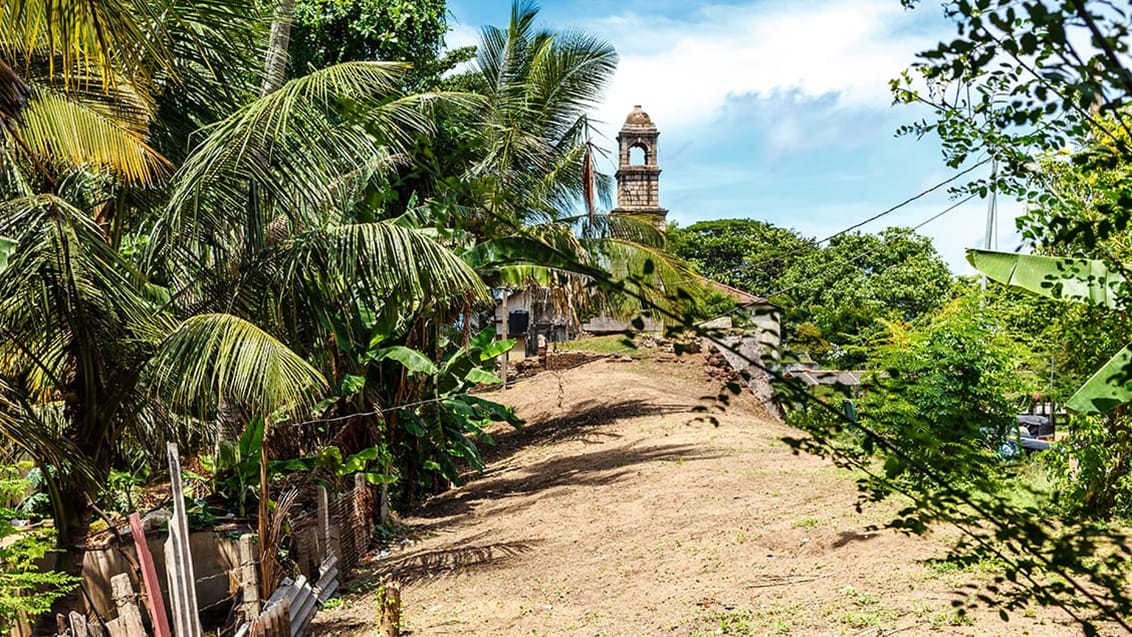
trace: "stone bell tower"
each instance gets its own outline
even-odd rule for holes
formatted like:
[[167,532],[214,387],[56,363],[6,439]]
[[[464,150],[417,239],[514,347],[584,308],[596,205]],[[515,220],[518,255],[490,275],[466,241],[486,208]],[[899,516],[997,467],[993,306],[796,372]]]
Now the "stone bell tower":
[[628,116],[617,138],[619,145],[619,166],[616,173],[617,187],[617,207],[610,212],[616,214],[649,215],[661,231],[665,230],[667,210],[659,206],[659,176],[661,171],[657,164],[657,140],[659,133],[648,114],[637,104]]

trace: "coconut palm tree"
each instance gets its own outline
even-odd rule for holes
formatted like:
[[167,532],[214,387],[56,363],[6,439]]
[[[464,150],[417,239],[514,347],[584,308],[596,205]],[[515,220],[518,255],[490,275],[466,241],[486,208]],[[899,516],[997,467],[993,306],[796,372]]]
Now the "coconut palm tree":
[[[106,4],[129,15],[107,18],[97,4],[85,5],[34,40],[19,39],[50,16],[44,4],[0,3],[4,19],[3,51],[37,54],[75,41],[63,71],[36,62],[4,67],[2,155],[9,180],[0,209],[0,228],[6,259],[1,275],[0,426],[12,452],[28,454],[47,469],[61,538],[83,532],[82,516],[110,467],[132,448],[153,449],[162,438],[199,440],[224,407],[269,420],[304,413],[328,389],[324,375],[295,351],[312,352],[327,336],[310,326],[334,313],[332,302],[346,292],[389,310],[483,293],[477,278],[463,263],[420,233],[387,224],[349,224],[348,210],[361,185],[397,158],[390,141],[425,121],[414,109],[429,98],[399,99],[390,95],[399,66],[351,63],[296,79],[212,123],[176,171],[147,142],[149,130],[176,131],[160,122],[159,96],[172,95],[172,104],[202,103],[216,78],[203,78],[206,57],[160,61],[142,70],[121,61],[124,51],[155,57],[173,50],[134,36],[172,29],[146,10]],[[174,22],[173,26],[215,38],[225,24]],[[89,42],[82,34],[110,26],[122,29],[122,38]],[[158,93],[159,83],[134,81],[145,73],[179,82]],[[313,311],[287,312],[277,304],[285,296],[295,303],[289,308]],[[179,84],[186,76],[200,84]]]
[[[484,87],[485,100],[475,113],[475,155],[466,169],[465,180],[477,195],[469,209],[480,211],[485,221],[468,225],[485,228],[480,238],[496,246],[485,246],[470,257],[476,264],[514,280],[528,273],[553,251],[557,284],[569,286],[576,310],[590,303],[620,316],[632,317],[644,306],[661,307],[670,313],[684,313],[675,293],[680,288],[693,295],[701,293],[695,274],[683,263],[664,252],[664,235],[649,220],[597,213],[598,206],[609,209],[612,179],[597,168],[597,158],[603,153],[594,143],[588,112],[597,106],[616,68],[617,56],[611,45],[583,32],[539,29],[534,3],[515,1],[508,28],[484,27],[478,50],[474,84]],[[604,287],[603,294],[586,294],[585,288]],[[550,279],[544,275],[530,281],[541,283]]]

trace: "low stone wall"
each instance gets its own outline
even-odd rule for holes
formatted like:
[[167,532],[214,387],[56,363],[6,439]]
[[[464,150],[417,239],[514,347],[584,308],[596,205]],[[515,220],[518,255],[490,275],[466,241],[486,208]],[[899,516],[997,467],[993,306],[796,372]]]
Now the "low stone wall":
[[747,387],[772,416],[782,420],[784,415],[780,406],[775,400],[775,396],[769,373],[752,362],[762,362],[764,347],[758,334],[733,334],[716,339],[705,339],[705,345],[712,351],[716,351],[721,355],[740,378],[745,380]]

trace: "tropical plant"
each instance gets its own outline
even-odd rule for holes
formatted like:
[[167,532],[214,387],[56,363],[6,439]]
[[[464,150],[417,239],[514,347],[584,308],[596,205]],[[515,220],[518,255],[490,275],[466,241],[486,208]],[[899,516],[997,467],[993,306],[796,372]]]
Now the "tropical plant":
[[9,505],[24,497],[31,488],[25,476],[30,467],[24,466],[3,465],[0,469],[0,536],[4,541],[0,549],[0,629],[10,630],[21,616],[34,617],[48,610],[55,601],[78,586],[80,580],[66,574],[42,569],[41,561],[53,550],[54,540],[51,529],[25,529],[14,526],[16,520],[25,516]]
[[[1048,297],[1086,303],[1111,309],[1123,308],[1123,298],[1128,282],[1122,274],[1111,272],[1104,262],[1097,260],[998,252],[973,249],[968,251],[968,259],[976,269],[995,281]],[[1132,350],[1129,346],[1119,351],[1089,378],[1066,403],[1068,407],[1082,413],[1104,413],[1132,400],[1132,389],[1125,369],[1132,360]]]
[[[969,482],[988,478],[998,472],[1000,445],[1013,438],[1019,397],[1028,396],[1018,371],[1021,360],[1020,352],[1001,325],[979,310],[981,293],[971,289],[922,324],[910,328],[899,322],[888,323],[890,334],[872,352],[869,365],[874,369],[859,403],[860,420],[887,437],[917,461],[947,476],[949,480]],[[899,475],[908,480],[925,480],[925,476],[905,471],[907,466],[894,457],[886,468],[889,479]]]
[[[1058,479],[1060,504],[1068,513],[1097,517],[1132,516],[1132,485],[1126,480],[1132,463],[1132,423],[1123,406],[1132,401],[1132,344],[1121,349],[1091,375],[1066,402],[1067,407],[1090,417],[1076,419],[1073,436],[1061,442],[1051,463]],[[1112,272],[1104,262],[1095,260],[970,250],[968,258],[974,266],[993,280],[1047,297],[1073,301],[1114,311],[1123,309],[1129,283],[1122,273]]]
[[949,297],[953,280],[949,269],[927,238],[904,228],[888,228],[878,234],[845,234],[835,237],[824,248],[807,251],[793,258],[786,270],[778,279],[778,286],[771,298],[787,309],[788,319],[815,347],[817,353],[828,348],[821,361],[844,368],[852,368],[863,363],[864,354],[860,347],[884,331],[882,321],[910,321],[931,314],[943,306]]

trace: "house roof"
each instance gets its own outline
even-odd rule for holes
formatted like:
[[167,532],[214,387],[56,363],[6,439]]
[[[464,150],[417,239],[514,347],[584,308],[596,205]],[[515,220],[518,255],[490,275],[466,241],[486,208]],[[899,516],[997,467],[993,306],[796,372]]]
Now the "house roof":
[[705,278],[704,281],[709,287],[727,296],[742,305],[775,305],[766,298],[754,295],[737,288],[733,287],[717,281]]

